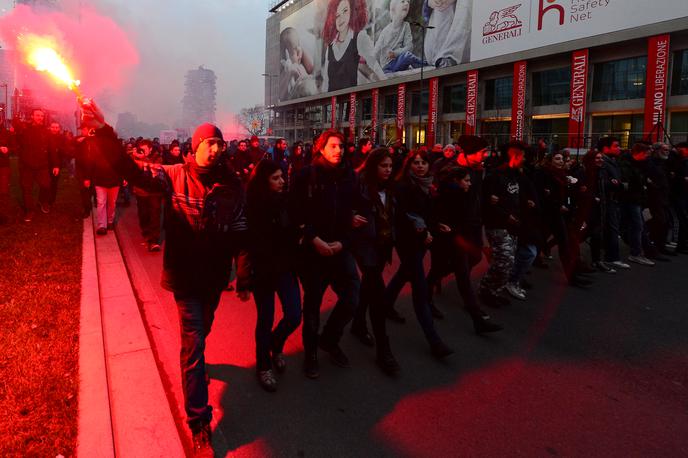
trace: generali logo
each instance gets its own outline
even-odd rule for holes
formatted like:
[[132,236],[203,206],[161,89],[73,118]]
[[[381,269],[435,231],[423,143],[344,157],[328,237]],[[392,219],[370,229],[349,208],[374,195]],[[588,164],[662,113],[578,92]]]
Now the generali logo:
[[523,24],[515,12],[523,5],[520,3],[518,4],[494,11],[490,14],[488,22],[483,26],[483,44],[492,43],[521,36]]

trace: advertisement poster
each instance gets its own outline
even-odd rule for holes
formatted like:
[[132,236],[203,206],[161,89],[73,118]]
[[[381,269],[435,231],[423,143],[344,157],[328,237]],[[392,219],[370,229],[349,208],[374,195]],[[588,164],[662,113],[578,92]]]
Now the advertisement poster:
[[648,54],[647,67],[644,129],[645,137],[652,142],[661,141],[664,131],[668,78],[670,46],[670,39],[669,35],[653,36],[648,39]]
[[[472,0],[315,0],[279,22],[280,70],[279,100],[283,101],[316,95],[419,72],[422,65],[427,70],[452,66],[469,61],[470,52],[470,37]],[[413,24],[422,23],[430,26],[422,37],[424,29]]]
[[477,124],[477,112],[478,90],[478,70],[472,70],[467,73],[466,98],[466,118],[465,133],[468,135],[475,135]]
[[474,2],[473,12],[470,60],[474,61],[583,38],[606,34],[612,32],[684,17],[688,16],[688,1],[683,0],[490,0]]
[[427,137],[426,144],[430,145],[434,145],[436,136],[437,124],[439,89],[439,78],[436,77],[429,80],[429,107],[427,131]]
[[512,103],[511,130],[511,137],[516,140],[523,140],[525,121],[525,105],[526,95],[527,65],[525,60],[514,63],[513,80]]
[[589,53],[587,49],[575,51],[572,55],[571,72],[569,117],[568,130],[568,146],[571,148],[579,148],[583,147],[583,138],[585,131],[586,103],[587,91],[587,78],[589,62]]

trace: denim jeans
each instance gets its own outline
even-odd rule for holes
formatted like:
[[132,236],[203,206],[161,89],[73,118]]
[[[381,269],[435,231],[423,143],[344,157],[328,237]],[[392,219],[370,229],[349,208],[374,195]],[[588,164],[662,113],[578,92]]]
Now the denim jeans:
[[509,282],[519,284],[523,279],[530,268],[537,255],[537,245],[518,244],[516,249],[514,262],[509,279]]
[[96,214],[97,228],[105,228],[110,224],[114,223],[116,207],[116,201],[119,190],[119,186],[109,188],[98,186],[95,186],[97,207]]
[[625,203],[621,205],[621,213],[622,227],[624,227],[623,237],[630,248],[630,256],[638,256],[642,255],[643,224],[642,209],[640,205],[639,205]]
[[212,417],[212,407],[208,405],[208,388],[205,376],[206,372],[204,355],[206,338],[210,331],[214,317],[221,295],[221,291],[208,291],[210,292],[182,293],[173,293],[178,309],[181,334],[181,348],[180,359],[182,378],[182,386],[184,397],[187,422],[191,428],[203,423],[209,423]]
[[[304,350],[307,354],[317,353],[318,338],[330,345],[338,344],[345,327],[351,320],[358,304],[360,291],[360,280],[353,255],[346,249],[333,256],[325,257],[313,254],[306,261],[300,276],[304,292],[303,305],[303,323],[302,330]],[[320,324],[320,309],[327,286],[331,286],[338,299],[323,329],[321,336],[318,335]]]
[[605,254],[604,258],[606,262],[614,262],[620,260],[620,252],[619,243],[620,227],[619,223],[620,217],[619,203],[610,200],[606,205],[605,217],[603,231],[604,246]]
[[383,69],[384,73],[394,73],[394,72],[406,70],[410,67],[415,68],[419,68],[422,66],[422,62],[419,58],[409,51],[405,51],[396,57],[387,64]]
[[360,299],[357,307],[352,325],[352,329],[362,330],[367,329],[366,320],[366,311],[369,311],[373,333],[378,341],[382,342],[386,340],[386,312],[384,304],[384,296],[385,286],[383,276],[384,265],[371,266],[359,265],[362,275],[361,280]]
[[[256,275],[253,293],[257,311],[257,319],[255,332],[257,371],[264,371],[272,368],[270,352],[281,353],[287,339],[296,329],[301,321],[301,299],[299,286],[296,276],[290,272],[282,272],[280,273],[260,274]],[[282,307],[283,317],[273,331],[275,304],[275,293],[279,297]]]
[[427,340],[431,344],[438,342],[440,338],[435,329],[430,307],[429,298],[429,290],[425,275],[423,262],[425,254],[427,250],[423,248],[420,249],[412,247],[397,246],[397,250],[400,260],[400,265],[397,271],[388,284],[384,294],[384,302],[386,307],[392,307],[406,282],[411,282],[412,292],[412,298],[415,314]]
[[144,239],[149,243],[160,243],[162,205],[163,197],[159,195],[150,195],[146,196],[137,196],[137,206],[139,223]]

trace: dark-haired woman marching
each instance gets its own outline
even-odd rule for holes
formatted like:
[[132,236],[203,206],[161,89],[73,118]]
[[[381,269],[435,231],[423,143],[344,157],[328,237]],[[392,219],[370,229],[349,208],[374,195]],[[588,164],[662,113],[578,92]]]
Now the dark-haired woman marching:
[[389,283],[385,291],[385,307],[392,307],[405,283],[411,281],[413,304],[416,316],[434,355],[440,359],[454,353],[440,338],[435,328],[429,302],[429,296],[423,261],[428,247],[432,242],[433,238],[429,230],[429,222],[431,214],[431,203],[430,188],[433,178],[429,171],[428,153],[422,149],[409,153],[397,179],[396,195],[397,203],[395,215],[396,247],[401,263],[399,269]]
[[[283,351],[284,344],[289,336],[298,326],[301,320],[301,300],[294,262],[298,244],[298,229],[291,224],[287,208],[287,200],[284,194],[285,178],[279,164],[271,160],[260,161],[251,175],[247,188],[247,211],[249,234],[249,259],[252,270],[252,287],[257,310],[257,320],[255,332],[258,382],[266,391],[276,391],[277,381],[273,368],[282,373],[286,367]],[[283,318],[273,330],[275,302],[276,293],[282,304]]]
[[377,363],[384,372],[392,374],[399,370],[399,366],[391,351],[386,331],[386,312],[383,302],[385,286],[382,274],[386,264],[391,262],[394,237],[393,221],[395,202],[391,186],[392,158],[387,148],[378,148],[369,153],[358,175],[357,190],[354,200],[354,209],[352,243],[354,256],[362,273],[359,304],[354,316],[351,332],[359,338],[364,344],[372,346],[374,342],[367,329],[365,312],[369,310],[371,322],[377,346]]

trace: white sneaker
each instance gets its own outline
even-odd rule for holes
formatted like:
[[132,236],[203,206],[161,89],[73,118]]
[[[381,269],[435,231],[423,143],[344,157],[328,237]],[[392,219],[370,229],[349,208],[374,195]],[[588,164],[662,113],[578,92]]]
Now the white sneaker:
[[513,283],[508,283],[505,287],[506,291],[513,297],[520,300],[526,300],[526,295],[524,290],[523,290],[517,285]]
[[612,261],[614,262],[609,262],[606,264],[613,266],[617,268],[624,269],[630,269],[631,267],[630,265],[621,261]]
[[629,256],[628,260],[635,263],[642,265],[649,266],[654,266],[655,264],[654,262],[647,258],[641,255],[639,256]]

